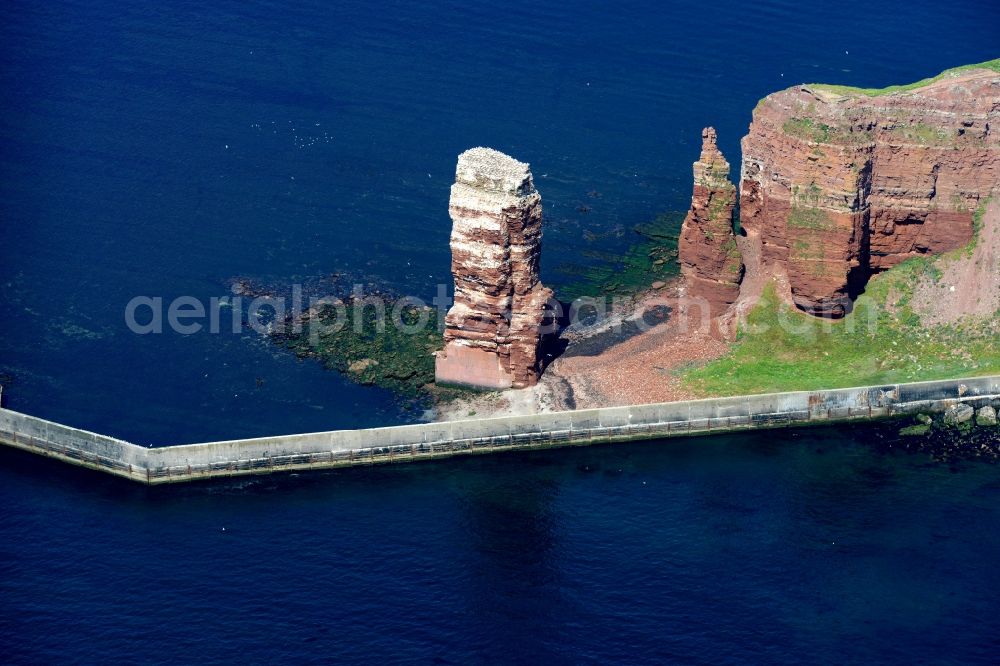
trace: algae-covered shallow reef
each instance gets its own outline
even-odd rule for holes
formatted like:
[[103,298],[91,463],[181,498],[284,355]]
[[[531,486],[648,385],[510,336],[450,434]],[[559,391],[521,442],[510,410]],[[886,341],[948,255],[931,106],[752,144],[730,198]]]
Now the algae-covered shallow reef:
[[622,253],[611,253],[595,249],[585,249],[580,254],[586,263],[566,262],[559,267],[559,272],[570,277],[565,285],[558,288],[556,296],[561,300],[568,302],[581,297],[601,297],[630,296],[645,290],[652,284],[668,280],[678,275],[677,252],[678,233],[684,216],[684,212],[662,212],[647,222],[635,225],[630,229],[635,239]]
[[434,380],[434,353],[443,346],[436,309],[417,304],[394,305],[398,300],[382,296],[369,296],[364,299],[348,298],[335,304],[317,305],[286,329],[274,334],[273,338],[301,358],[315,358],[331,369],[339,371],[358,383],[391,389],[404,399],[418,398]]

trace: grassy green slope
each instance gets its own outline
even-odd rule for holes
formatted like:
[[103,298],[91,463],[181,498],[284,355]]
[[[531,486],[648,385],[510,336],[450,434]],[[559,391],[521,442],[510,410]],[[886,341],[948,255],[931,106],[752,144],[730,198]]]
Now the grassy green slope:
[[865,293],[856,301],[854,311],[840,321],[820,320],[781,302],[771,285],[751,312],[728,356],[681,372],[686,385],[704,395],[725,395],[852,386],[1000,373],[1000,312],[994,314],[992,321],[968,320],[958,325],[925,326],[909,304],[916,284],[922,280],[936,281],[940,276],[939,262],[967,253],[965,248],[941,258],[913,258],[871,279]]

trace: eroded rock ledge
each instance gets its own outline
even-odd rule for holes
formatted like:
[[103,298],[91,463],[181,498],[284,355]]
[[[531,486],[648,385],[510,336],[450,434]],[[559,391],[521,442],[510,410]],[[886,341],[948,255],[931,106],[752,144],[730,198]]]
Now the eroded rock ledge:
[[536,384],[540,373],[540,329],[545,317],[545,306],[553,293],[539,282],[542,209],[540,196],[534,186],[529,166],[493,149],[473,148],[459,155],[449,206],[453,226],[451,235],[452,271],[455,283],[455,302],[446,317],[445,349],[437,354],[435,373],[437,383],[494,389],[527,387]]

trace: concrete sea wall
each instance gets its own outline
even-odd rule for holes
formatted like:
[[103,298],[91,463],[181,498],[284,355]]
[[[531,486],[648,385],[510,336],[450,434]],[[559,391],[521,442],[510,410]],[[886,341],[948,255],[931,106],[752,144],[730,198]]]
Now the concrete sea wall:
[[99,470],[143,482],[147,481],[147,448],[110,437],[74,428],[10,410],[0,408],[0,443],[61,460],[73,464]]
[[547,448],[801,425],[877,419],[918,412],[939,412],[960,401],[977,407],[1000,398],[1000,376],[801,392],[767,394],[561,412],[533,415],[325,432],[148,448],[0,408],[0,443],[149,484],[177,482],[203,478],[408,461],[511,450]]

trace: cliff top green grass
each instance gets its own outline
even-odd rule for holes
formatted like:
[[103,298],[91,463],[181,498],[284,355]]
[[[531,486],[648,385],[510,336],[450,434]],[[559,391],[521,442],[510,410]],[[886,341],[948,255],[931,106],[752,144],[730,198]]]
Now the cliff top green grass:
[[[908,84],[893,85],[882,88],[866,88],[835,84],[815,83],[805,85],[810,88],[846,95],[861,95],[873,97],[908,91],[923,87],[945,78],[956,76],[968,71],[985,69],[1000,73],[1000,58],[988,61],[955,67],[944,71],[932,77],[927,78]],[[758,100],[755,110],[760,107],[770,95]]]
[[960,66],[946,70],[935,76],[923,79],[909,84],[895,85],[879,88],[865,88],[832,84],[808,84],[808,87],[843,94],[858,94],[868,96],[879,96],[921,88],[946,78],[957,76],[972,70],[985,69],[1000,73],[1000,58],[984,62]]

